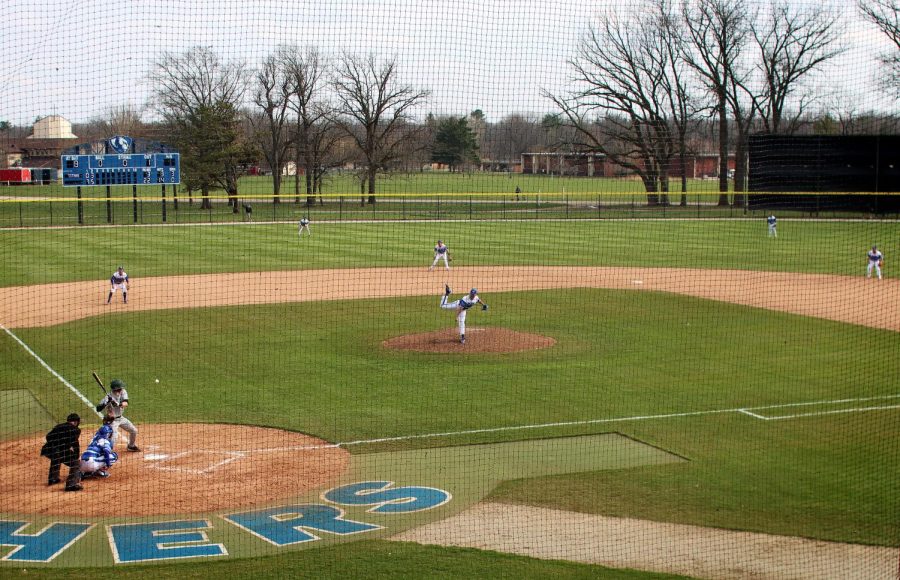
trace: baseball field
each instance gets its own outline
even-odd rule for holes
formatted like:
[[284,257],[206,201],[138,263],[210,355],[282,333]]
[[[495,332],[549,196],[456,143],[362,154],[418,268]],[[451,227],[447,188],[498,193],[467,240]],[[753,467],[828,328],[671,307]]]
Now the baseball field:
[[[900,252],[900,225],[893,221],[781,220],[777,238],[767,238],[764,219],[356,223],[313,221],[311,236],[298,237],[295,222],[1,230],[0,305],[0,445],[5,459],[0,480],[0,575],[55,576],[62,567],[84,575],[93,567],[117,566],[117,574],[189,577],[193,575],[436,577],[796,577],[893,577],[900,557],[900,452],[900,282],[892,261]],[[121,452],[107,480],[87,481],[79,494],[46,485],[47,461],[37,454],[45,432],[73,411],[82,415],[82,446],[101,422],[93,407],[102,395],[89,373],[125,380],[142,453]],[[455,312],[438,308],[446,283],[454,301],[474,287],[491,309],[468,312],[466,344],[459,344]],[[866,251],[876,242],[885,255],[884,280],[865,279]],[[106,305],[110,274],[120,264],[131,277],[127,305],[117,292]],[[438,238],[450,246],[452,271],[428,270]]]

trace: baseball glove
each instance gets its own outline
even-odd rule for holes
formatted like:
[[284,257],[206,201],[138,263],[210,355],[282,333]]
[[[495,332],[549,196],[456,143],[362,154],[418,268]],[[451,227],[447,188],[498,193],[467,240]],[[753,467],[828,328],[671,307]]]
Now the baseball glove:
[[883,260],[879,260],[879,264],[878,262],[879,268],[881,268],[883,267]]
[[484,311],[488,310],[488,305],[484,304],[482,307],[482,311]]

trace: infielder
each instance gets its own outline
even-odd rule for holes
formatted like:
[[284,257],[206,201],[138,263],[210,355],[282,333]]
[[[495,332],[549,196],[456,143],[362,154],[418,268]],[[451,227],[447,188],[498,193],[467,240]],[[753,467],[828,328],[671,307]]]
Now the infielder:
[[455,309],[457,313],[457,319],[460,337],[460,343],[465,345],[465,322],[468,310],[477,304],[481,302],[483,311],[488,309],[488,305],[481,300],[477,293],[477,288],[472,288],[469,293],[460,299],[452,302],[448,302],[448,298],[451,293],[450,287],[445,284],[445,294],[442,296],[440,306],[443,309]]
[[447,271],[450,270],[449,262],[451,259],[449,249],[441,240],[437,240],[437,244],[434,248],[434,261],[428,270],[431,272],[439,260],[443,259]]
[[768,231],[768,237],[773,237],[777,238],[777,232],[776,227],[777,223],[777,219],[774,214],[767,217]]
[[107,303],[108,305],[117,289],[122,291],[123,303],[127,303],[127,292],[130,284],[128,275],[125,272],[122,266],[119,266],[110,279],[111,287],[108,296]]
[[118,455],[113,451],[111,442],[107,439],[95,436],[82,455],[80,459],[80,469],[83,478],[97,477],[104,478],[109,477],[108,469],[118,461]]
[[133,452],[138,452],[141,450],[135,444],[138,431],[134,425],[126,418],[123,415],[124,410],[129,404],[127,391],[125,389],[125,383],[118,379],[113,379],[110,384],[111,392],[102,399],[96,407],[97,412],[101,412],[107,408],[107,414],[114,418],[111,424],[112,432],[110,443],[114,449],[118,435],[118,429],[121,428],[129,433],[129,441],[127,446],[127,450]]
[[305,229],[311,237],[311,232],[309,226],[310,220],[305,217],[300,219],[299,224],[298,234],[302,239],[302,233]]
[[872,270],[874,269],[880,281],[882,278],[882,274],[883,256],[882,252],[878,250],[877,246],[873,244],[871,251],[867,252],[868,264],[867,263],[866,277],[871,279]]

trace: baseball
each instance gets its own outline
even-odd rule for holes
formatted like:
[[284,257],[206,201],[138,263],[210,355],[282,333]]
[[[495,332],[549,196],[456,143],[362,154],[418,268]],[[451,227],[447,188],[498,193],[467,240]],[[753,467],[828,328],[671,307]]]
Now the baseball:
[[157,377],[155,380],[155,383],[159,383],[160,381]]

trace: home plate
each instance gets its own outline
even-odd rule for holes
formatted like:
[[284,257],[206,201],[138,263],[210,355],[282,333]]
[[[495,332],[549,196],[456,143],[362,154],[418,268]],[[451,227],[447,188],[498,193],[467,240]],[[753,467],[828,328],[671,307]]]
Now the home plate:
[[643,284],[643,280],[633,280],[633,284],[639,285]]

